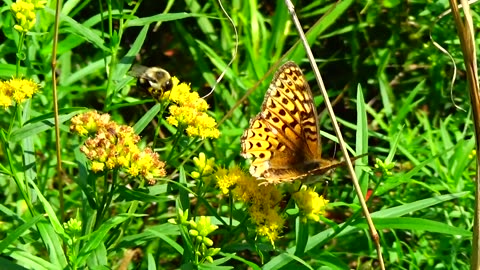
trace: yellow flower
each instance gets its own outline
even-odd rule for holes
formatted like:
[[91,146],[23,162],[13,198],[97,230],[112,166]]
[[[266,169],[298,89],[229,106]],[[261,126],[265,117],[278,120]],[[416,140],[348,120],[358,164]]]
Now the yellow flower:
[[127,172],[129,172],[127,173],[134,177],[138,175],[139,173],[139,168],[134,164],[133,164],[128,168]]
[[190,85],[189,85],[185,83],[179,83],[179,79],[176,77],[174,75],[171,79],[172,83],[172,90],[168,91],[166,91],[162,97],[162,99],[171,101],[177,104],[181,104],[184,103],[185,98],[189,96],[191,92],[190,91]]
[[16,19],[17,23],[14,27],[17,31],[26,33],[32,28],[33,28],[36,22],[36,17],[35,10],[44,8],[46,1],[22,0],[17,0],[16,3],[12,3],[11,9]]
[[184,210],[179,209],[178,214],[176,219],[169,219],[168,222],[173,224],[177,224],[187,229],[191,238],[191,245],[194,250],[195,256],[199,256],[199,261],[204,261],[213,262],[213,256],[219,253],[221,249],[219,248],[209,248],[214,245],[214,241],[207,236],[218,228],[218,226],[211,223],[211,218],[204,216],[200,216],[196,219],[192,219],[188,220],[188,210],[182,211]]
[[21,103],[27,99],[31,98],[34,93],[38,92],[39,89],[38,84],[31,80],[25,79],[15,79],[15,78],[8,81],[0,82],[0,106],[4,106],[4,108],[11,106],[12,100],[17,103]]
[[167,118],[167,122],[175,126],[186,125],[192,124],[194,120],[195,120],[197,112],[194,108],[185,106],[181,106],[171,105],[169,109],[171,116]]
[[82,229],[82,223],[80,220],[74,219],[69,219],[69,220],[70,221],[63,223],[63,227],[64,227],[67,234],[72,235],[78,235],[81,233]]
[[302,217],[302,221],[305,222],[309,219],[318,222],[320,218],[318,217],[325,214],[325,208],[329,201],[324,199],[323,196],[319,196],[313,189],[306,188],[304,185],[301,190],[293,194],[292,196],[295,201],[301,212]]
[[93,161],[91,167],[92,171],[96,173],[97,172],[103,171],[105,167],[105,164],[101,162]]
[[276,186],[274,185],[264,185],[255,178],[249,174],[242,171],[240,171],[242,176],[238,179],[236,188],[232,191],[235,197],[243,201],[248,202],[252,204],[265,205],[272,207],[276,205],[281,199],[281,195]]
[[71,123],[70,130],[81,135],[92,134],[80,149],[92,163],[91,168],[93,172],[99,172],[108,169],[124,169],[128,175],[135,177],[139,175],[146,179],[150,184],[154,184],[154,178],[167,175],[164,169],[165,164],[159,159],[159,155],[149,148],[144,149],[143,151],[139,149],[137,144],[141,139],[134,131],[132,127],[123,125],[119,125],[109,119],[108,114],[99,114],[94,111],[89,112],[73,117]]
[[193,137],[199,137],[203,139],[208,138],[218,138],[220,134],[216,126],[216,121],[206,113],[209,107],[206,101],[202,98],[201,98],[197,92],[190,92],[191,89],[189,84],[179,82],[178,78],[172,76],[172,90],[165,92],[162,98],[164,100],[168,100],[174,103],[169,109],[170,115],[167,119],[167,123],[171,125],[184,128],[188,136]]
[[214,173],[215,159],[214,157],[207,159],[205,153],[201,152],[198,157],[194,157],[193,160],[195,166],[201,174],[202,175],[208,175]]
[[[216,173],[217,184],[221,190],[223,194],[228,194],[229,191],[231,187],[233,187],[238,179],[239,176],[234,173],[230,173],[230,170],[220,168]],[[235,168],[231,170],[235,170],[239,168]]]
[[284,222],[284,218],[280,214],[278,204],[281,199],[281,195],[275,185],[263,185],[253,177],[239,168],[235,167],[228,170],[224,169],[220,169],[216,172],[217,184],[225,195],[230,189],[235,198],[244,202],[248,205],[248,209],[252,222],[257,225],[257,234],[261,236],[265,236],[273,243],[278,237],[282,230]]
[[219,130],[216,127],[216,123],[214,119],[209,116],[204,112],[203,112],[198,115],[197,116],[194,120],[186,129],[187,134],[191,137],[198,136],[196,137],[201,137],[202,139],[209,138],[218,138],[220,134]]
[[165,165],[159,158],[158,154],[154,152],[149,148],[147,148],[142,151],[134,155],[133,154],[131,166],[137,167],[139,172],[150,184],[154,184],[154,177],[162,177],[166,175],[166,171],[163,169]]
[[0,106],[2,106],[6,109],[7,107],[11,106],[12,102],[12,100],[10,90],[11,90],[5,82],[1,81],[0,82]]
[[394,174],[390,171],[394,168],[395,164],[396,163],[386,160],[385,162],[378,158],[376,158],[374,167],[379,171],[388,176],[392,176],[390,175]]
[[76,116],[71,119],[70,131],[75,132],[82,136],[89,134],[95,134],[99,129],[108,130],[116,130],[116,124],[110,120],[110,116],[107,114],[99,114],[95,111],[90,111]]
[[4,106],[2,107],[6,108],[8,107],[11,106],[12,102],[11,98],[10,98],[2,93],[0,93],[0,106]]
[[215,170],[215,158],[213,157],[207,159],[205,153],[201,152],[198,157],[193,157],[193,161],[195,168],[194,172],[192,170],[191,176],[195,179],[200,179],[207,185],[209,185],[215,178],[214,174]]
[[469,159],[473,159],[476,155],[476,151],[474,148],[468,156]]
[[[192,219],[190,222],[191,228],[196,231],[195,236],[198,236],[205,237],[217,229],[218,229],[218,225],[211,224],[211,220],[210,217],[202,216],[200,216],[198,220],[199,221],[196,221]],[[204,243],[208,245],[206,246],[211,246],[211,243]]]
[[[272,245],[274,245],[274,241],[279,237],[279,235],[282,231],[285,220],[278,212],[273,209],[266,209],[266,213],[262,213],[263,216],[261,218],[264,222],[259,222],[256,229],[257,235],[264,236],[270,240]],[[249,210],[252,212],[252,209]]]

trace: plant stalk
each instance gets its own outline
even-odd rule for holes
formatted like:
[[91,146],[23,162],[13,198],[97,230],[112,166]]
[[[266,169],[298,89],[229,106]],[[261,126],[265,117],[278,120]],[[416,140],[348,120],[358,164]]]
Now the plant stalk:
[[478,72],[476,56],[476,50],[473,23],[472,16],[470,12],[469,4],[467,0],[460,0],[464,15],[464,20],[461,18],[457,2],[453,0],[449,0],[450,5],[460,41],[461,47],[463,54],[467,77],[467,81],[469,88],[470,99],[473,110],[473,121],[476,143],[477,171],[475,179],[476,186],[475,193],[475,206],[472,248],[471,266],[470,269],[480,269],[480,258],[479,253],[480,241],[479,237],[480,221],[480,197],[480,147],[480,100],[478,80]]
[[58,186],[59,192],[59,211],[61,216],[60,221],[63,222],[65,217],[64,204],[64,198],[63,189],[64,185],[62,177],[63,175],[61,153],[60,126],[58,101],[57,88],[56,69],[57,61],[56,57],[57,53],[59,24],[61,1],[57,0],[56,3],[55,17],[54,28],[54,37],[52,49],[52,59],[51,63],[52,75],[52,90],[54,110],[55,134],[56,155],[57,161],[57,169],[56,178]]
[[370,233],[375,243],[377,251],[379,263],[382,270],[386,269],[385,268],[378,233],[372,220],[357,178],[350,157],[346,148],[346,144],[344,140],[337,121],[325,87],[321,76],[315,61],[314,57],[297,16],[296,15],[294,7],[290,0],[285,0],[285,2],[299,34],[314,72],[317,82],[321,90],[327,110],[330,116],[341,149],[344,155],[347,166],[361,206],[368,225],[370,230]]

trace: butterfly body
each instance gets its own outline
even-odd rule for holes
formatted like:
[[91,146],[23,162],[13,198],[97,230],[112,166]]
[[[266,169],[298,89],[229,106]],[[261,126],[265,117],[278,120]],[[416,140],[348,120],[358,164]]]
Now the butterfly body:
[[250,125],[241,138],[242,144],[242,155],[246,158],[254,158],[250,167],[250,172],[253,176],[274,184],[292,180],[315,174],[322,174],[329,170],[342,164],[338,162],[333,163],[321,158],[321,146],[317,115],[310,88],[299,67],[294,62],[287,62],[277,71],[265,96],[260,113],[250,121]]

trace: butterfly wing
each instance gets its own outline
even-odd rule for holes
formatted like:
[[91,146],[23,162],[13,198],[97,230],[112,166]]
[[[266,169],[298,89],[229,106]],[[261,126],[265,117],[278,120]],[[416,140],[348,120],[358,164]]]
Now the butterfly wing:
[[321,149],[316,110],[313,101],[313,97],[309,86],[299,67],[294,62],[287,62],[277,71],[267,92],[260,113],[250,121],[250,127],[245,131],[242,137],[242,155],[247,158],[254,158],[249,171],[253,176],[265,179],[269,182],[276,183],[302,177],[313,171],[317,171],[321,168],[326,168],[332,165],[329,161],[321,160]]

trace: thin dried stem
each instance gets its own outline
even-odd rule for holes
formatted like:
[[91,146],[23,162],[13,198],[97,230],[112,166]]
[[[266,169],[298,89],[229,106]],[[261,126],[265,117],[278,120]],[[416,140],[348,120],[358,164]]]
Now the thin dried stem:
[[52,70],[52,89],[54,108],[55,134],[56,147],[57,167],[57,171],[56,178],[58,186],[59,192],[60,209],[59,210],[61,214],[61,221],[63,222],[65,217],[64,210],[63,180],[63,176],[61,154],[60,128],[59,115],[58,102],[58,98],[56,84],[56,65],[57,63],[56,58],[58,42],[58,34],[60,15],[60,11],[61,1],[57,0],[56,3],[55,19],[54,30],[54,37],[52,49],[52,60],[51,64]]
[[314,72],[316,78],[324,99],[327,110],[331,118],[334,129],[339,142],[340,147],[344,155],[347,166],[361,206],[368,225],[370,230],[370,233],[375,243],[378,255],[378,259],[380,264],[381,269],[385,269],[379,238],[377,231],[372,220],[357,178],[350,158],[346,148],[346,144],[344,140],[337,121],[321,76],[310,48],[300,23],[294,9],[294,7],[290,0],[285,0],[285,2],[299,34]]
[[453,0],[449,0],[458,34],[464,58],[470,97],[473,110],[473,122],[475,130],[475,135],[477,151],[477,167],[475,197],[475,206],[473,235],[471,269],[480,269],[480,260],[479,253],[480,241],[479,236],[480,212],[480,202],[479,198],[480,192],[480,151],[478,151],[480,144],[480,100],[478,80],[478,73],[476,57],[476,50],[473,24],[468,1],[464,0],[461,0],[462,7],[464,15],[464,20],[462,20],[457,2]]

